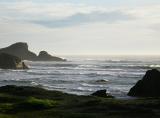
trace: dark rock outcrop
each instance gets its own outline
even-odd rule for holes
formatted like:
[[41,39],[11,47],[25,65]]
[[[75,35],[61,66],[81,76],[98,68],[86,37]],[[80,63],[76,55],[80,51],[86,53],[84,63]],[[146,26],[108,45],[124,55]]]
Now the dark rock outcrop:
[[38,60],[41,61],[54,61],[52,60],[57,61],[65,61],[67,60],[57,57],[53,56],[49,54],[45,51],[41,51],[38,56]]
[[128,94],[129,96],[142,97],[160,97],[160,72],[158,70],[154,69],[152,70],[147,71],[145,75],[142,80],[139,80],[134,87],[131,88]]
[[23,60],[36,60],[37,57],[36,54],[28,50],[28,46],[27,43],[24,43],[20,42],[18,43],[12,44],[12,45],[5,48],[0,49],[0,53],[5,53],[16,56],[22,59]]
[[61,58],[52,56],[47,53],[48,52],[42,51],[40,53],[38,57],[35,53],[34,53],[30,51],[29,52],[28,45],[27,43],[19,42],[18,43],[12,44],[12,45],[5,48],[0,49],[0,53],[5,53],[16,56],[22,59],[23,60],[39,61],[67,61]]
[[91,94],[92,96],[103,97],[112,98],[114,97],[110,95],[110,93],[109,95],[105,89],[103,90],[99,90]]
[[0,56],[0,68],[3,69],[28,69],[28,68],[21,59],[15,56],[3,53],[1,53]]

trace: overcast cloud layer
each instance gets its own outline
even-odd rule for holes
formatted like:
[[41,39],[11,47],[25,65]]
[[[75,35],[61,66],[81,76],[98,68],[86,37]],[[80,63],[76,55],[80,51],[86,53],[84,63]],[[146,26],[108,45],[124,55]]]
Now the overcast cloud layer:
[[160,39],[159,41],[160,35],[159,33],[160,29],[160,1],[156,0],[128,0],[126,3],[126,0],[113,0],[112,2],[109,0],[104,0],[100,1],[96,0],[84,0],[80,1],[70,0],[26,0],[0,0],[0,48],[19,41],[24,42],[28,42],[31,49],[37,52],[44,49],[51,53],[64,54],[160,54],[159,49],[160,51]]

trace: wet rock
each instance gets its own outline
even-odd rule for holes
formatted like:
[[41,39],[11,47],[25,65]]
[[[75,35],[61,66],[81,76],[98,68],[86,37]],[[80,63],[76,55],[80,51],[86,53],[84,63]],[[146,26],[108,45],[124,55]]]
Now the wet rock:
[[3,69],[28,69],[28,67],[24,64],[26,63],[22,62],[23,61],[19,58],[15,56],[4,53],[1,53],[0,56],[0,68]]
[[105,90],[99,90],[91,94],[93,96],[102,97],[113,98],[113,96],[107,93],[107,90],[103,89]]
[[131,88],[128,94],[129,96],[142,97],[160,97],[160,71],[159,71],[155,69],[147,71],[145,75],[142,80],[139,80],[136,84],[136,85]]

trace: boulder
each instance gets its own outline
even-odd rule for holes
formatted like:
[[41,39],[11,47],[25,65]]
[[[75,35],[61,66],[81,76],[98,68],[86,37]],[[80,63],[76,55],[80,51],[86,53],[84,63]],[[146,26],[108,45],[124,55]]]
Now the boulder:
[[64,59],[57,57],[53,56],[49,54],[45,51],[41,51],[38,56],[38,60],[41,61],[66,61]]
[[159,71],[155,69],[151,70],[148,70],[142,80],[139,80],[136,84],[136,85],[131,88],[128,94],[129,96],[140,97],[160,97],[160,71]]
[[24,64],[26,63],[22,62],[23,61],[19,58],[15,56],[4,53],[1,53],[0,56],[0,68],[3,69],[28,69],[28,67]]
[[91,94],[92,96],[103,97],[112,98],[114,97],[107,93],[107,90],[104,89],[105,90],[99,90]]

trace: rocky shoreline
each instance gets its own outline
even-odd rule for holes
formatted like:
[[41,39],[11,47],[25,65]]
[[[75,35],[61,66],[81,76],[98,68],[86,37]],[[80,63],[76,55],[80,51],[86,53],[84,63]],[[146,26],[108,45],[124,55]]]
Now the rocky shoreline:
[[145,118],[149,117],[154,118],[159,118],[160,116],[160,99],[158,98],[139,98],[132,100],[119,100],[114,98],[91,96],[92,95],[86,96],[80,96],[68,94],[56,91],[51,91],[40,88],[23,86],[17,86],[10,85],[6,86],[0,87],[0,117],[13,118],[68,118],[99,118],[97,117],[104,118]]
[[[148,70],[142,79],[137,82],[130,90],[128,93],[129,96],[138,97],[135,99],[126,99],[128,100],[117,99],[113,96],[107,93],[106,94],[106,90],[99,90],[90,95],[86,96],[81,96],[69,94],[57,91],[52,91],[37,87],[23,86],[19,86],[9,85],[0,87],[0,118],[148,118],[146,117],[155,118],[160,118],[160,71],[155,69],[152,70]],[[24,64],[23,59],[32,59],[29,57],[22,57],[25,55],[17,56],[6,53],[0,51],[0,68],[5,69],[28,69],[28,67]],[[44,61],[58,61],[62,61],[61,58],[51,56],[46,51],[41,51],[37,59],[35,60]],[[102,80],[97,81],[100,82],[107,82]],[[24,54],[19,52],[18,54]],[[15,46],[11,46],[12,48]],[[28,46],[26,49],[28,50]]]
[[[158,89],[157,86],[153,86],[153,83],[157,83],[154,85],[160,85],[157,82],[160,78],[156,75],[160,73],[158,70],[153,69],[146,72],[146,74],[141,81],[142,83],[139,85],[139,81],[129,92],[128,95],[133,96],[139,96],[134,99],[117,99],[110,95],[106,93],[106,90],[100,90],[90,95],[86,96],[81,96],[55,91],[46,90],[42,88],[26,86],[19,86],[9,85],[0,87],[0,117],[4,118],[149,118],[147,117],[154,118],[160,118],[160,101],[159,90],[154,92],[155,96],[153,96],[152,91]],[[140,91],[140,86],[149,86],[151,90],[148,94],[148,88],[144,87],[140,97]],[[147,96],[144,96],[145,92],[147,93]]]

